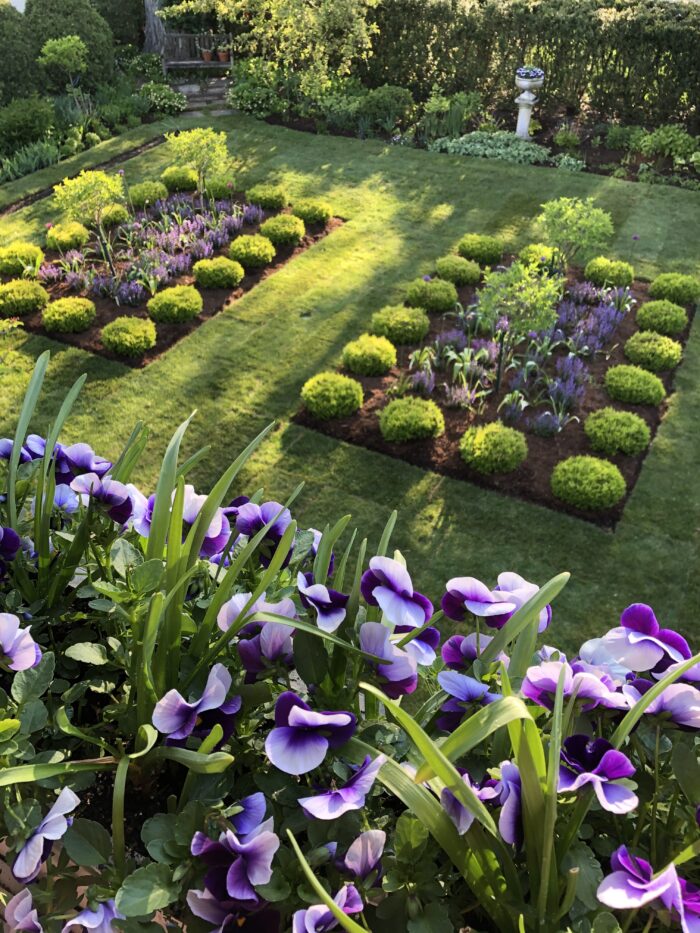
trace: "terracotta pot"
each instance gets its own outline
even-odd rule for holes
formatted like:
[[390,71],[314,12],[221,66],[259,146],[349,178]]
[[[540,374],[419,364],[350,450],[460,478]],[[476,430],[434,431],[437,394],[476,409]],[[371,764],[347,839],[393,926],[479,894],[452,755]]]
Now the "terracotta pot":
[[202,49],[201,53],[202,59],[206,62],[211,62],[213,59],[213,54],[212,50],[206,49]]
[[230,59],[230,51],[218,51],[217,55],[220,62],[228,62]]

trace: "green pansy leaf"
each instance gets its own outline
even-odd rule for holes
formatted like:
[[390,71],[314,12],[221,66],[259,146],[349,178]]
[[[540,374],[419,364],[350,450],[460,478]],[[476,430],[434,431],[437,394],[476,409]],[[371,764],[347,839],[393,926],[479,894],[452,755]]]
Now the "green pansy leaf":
[[69,646],[65,651],[65,656],[71,659],[85,663],[99,666],[107,663],[108,657],[106,649],[103,644],[83,642]]
[[143,557],[140,551],[131,544],[127,539],[119,537],[113,544],[110,550],[110,558],[112,566],[115,571],[122,579],[126,579],[127,570],[143,563]]
[[158,589],[162,579],[164,571],[164,566],[162,561],[157,559],[151,559],[141,564],[135,568],[132,574],[131,581],[134,589],[137,593],[142,594],[150,593]]
[[591,933],[622,933],[622,928],[614,915],[606,911],[597,916],[594,920]]
[[112,840],[108,831],[101,825],[93,821],[79,818],[74,820],[63,838],[63,844],[72,861],[81,866],[90,867],[106,864],[110,861],[112,850]]
[[179,894],[179,885],[173,882],[171,870],[167,866],[154,863],[138,869],[126,878],[115,896],[116,908],[128,918],[148,916],[154,911],[163,909],[176,900]]
[[[48,720],[48,710],[40,699],[31,700],[24,704],[19,715],[22,733],[28,735],[44,728]],[[0,736],[0,741],[4,740]]]
[[454,926],[450,920],[446,907],[436,902],[432,902],[427,905],[419,917],[409,920],[407,926],[408,933],[454,933]]
[[579,871],[576,892],[576,900],[582,904],[588,910],[594,910],[600,907],[596,894],[598,888],[603,879],[603,872],[599,863],[591,849],[583,843],[579,842],[572,846],[562,860],[561,867],[564,872],[576,867]]
[[280,902],[286,900],[289,896],[291,892],[291,887],[282,874],[278,872],[274,872],[270,881],[266,884],[256,886],[256,891],[263,899],[272,903]]
[[53,680],[55,664],[53,652],[45,652],[41,660],[37,666],[28,670],[17,673],[13,680],[11,691],[12,696],[18,704],[22,704],[41,697],[46,691]]
[[672,761],[673,772],[687,800],[694,806],[700,799],[700,764],[696,753],[685,744],[678,744],[673,748]]
[[8,741],[20,730],[21,724],[20,720],[16,719],[4,719],[0,721],[0,743]]

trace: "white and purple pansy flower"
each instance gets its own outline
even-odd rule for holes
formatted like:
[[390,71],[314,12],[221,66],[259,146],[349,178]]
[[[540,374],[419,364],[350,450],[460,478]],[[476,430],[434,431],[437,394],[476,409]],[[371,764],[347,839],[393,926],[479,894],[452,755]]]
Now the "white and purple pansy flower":
[[112,520],[121,525],[126,524],[132,513],[132,502],[129,491],[125,485],[113,479],[108,475],[101,478],[95,473],[85,473],[76,477],[71,483],[71,489],[79,495],[83,505],[87,506],[91,498],[103,508]]
[[[419,634],[412,638],[403,646],[403,650],[420,666],[429,666],[433,664],[437,656],[437,649],[440,643],[440,633],[438,629],[432,626],[423,629]],[[394,636],[395,640],[400,644],[401,640],[416,630],[408,626],[396,626]]]
[[561,751],[561,762],[559,771],[558,788],[560,793],[573,794],[587,787],[592,787],[600,805],[603,809],[616,814],[626,814],[636,808],[639,802],[637,796],[628,787],[618,782],[634,775],[635,769],[630,760],[621,752],[617,750],[604,738],[591,739],[585,735],[578,734],[569,737],[564,741]]
[[367,756],[348,781],[340,788],[334,787],[322,793],[312,797],[299,798],[299,803],[307,815],[322,820],[333,820],[352,810],[359,810],[364,807],[366,798],[374,783],[381,767],[386,760],[386,756],[380,755],[373,759]]
[[330,748],[340,747],[353,736],[356,725],[356,717],[352,713],[344,711],[330,711],[316,712],[292,691],[286,691],[278,697],[275,707],[275,726],[268,735],[265,745],[266,752],[273,765],[287,774],[298,775],[307,773],[321,764]]
[[[261,564],[267,567],[292,519],[290,511],[280,503],[273,501],[269,501],[259,505],[252,502],[246,502],[237,507],[236,522],[237,531],[248,538],[253,537],[269,523],[273,522],[258,548]],[[285,558],[283,566],[288,564],[293,552],[293,544]]]
[[113,463],[96,454],[87,443],[77,443],[61,449],[71,473],[76,477],[82,474],[93,473],[101,477],[109,473]]
[[63,927],[61,933],[66,933],[75,927],[80,927],[86,930],[96,931],[96,933],[114,933],[115,927],[113,921],[125,919],[124,915],[117,910],[114,899],[110,899],[105,902],[99,903],[94,910],[84,909],[66,923]]
[[[256,623],[256,616],[262,613],[282,616],[292,619],[296,618],[297,612],[295,604],[290,598],[286,597],[275,603],[267,601],[265,592],[247,609],[244,621],[244,625],[240,628],[239,633],[246,633],[246,627]],[[217,616],[217,625],[222,632],[228,631],[234,623],[238,622],[252,596],[250,592],[234,594],[221,608]]]
[[354,877],[364,882],[374,873],[373,879],[374,883],[382,875],[381,860],[386,842],[386,833],[381,830],[369,830],[360,834],[349,847],[342,863],[345,870]]
[[616,691],[615,686],[606,673],[586,665],[570,664],[564,661],[549,661],[528,668],[521,687],[521,692],[523,696],[548,709],[552,709],[561,671],[564,669],[563,696],[567,698],[573,696],[581,703],[584,710],[589,710],[599,706],[612,709],[625,709],[629,707],[629,701],[623,694]]
[[[671,721],[682,728],[690,730],[700,730],[700,690],[691,684],[680,683],[676,682],[667,687],[646,707],[645,714],[651,716],[658,716]],[[632,706],[650,689],[654,686],[654,682],[641,678],[637,678],[622,687],[622,692]]]
[[441,687],[451,698],[443,703],[440,709],[441,716],[436,720],[436,726],[443,731],[451,732],[458,726],[466,714],[473,711],[474,705],[486,705],[501,699],[501,695],[490,692],[487,686],[474,678],[454,671],[443,671],[438,674],[438,681]]
[[[468,612],[483,619],[489,627],[500,629],[504,626],[511,616],[539,591],[539,587],[513,572],[504,572],[499,574],[496,586],[492,591],[481,581],[473,577],[459,577],[449,580],[441,604],[446,616],[455,621],[463,621]],[[549,604],[540,611],[538,631],[542,632],[547,628],[551,620],[551,608]]]
[[506,843],[520,847],[523,843],[524,833],[522,821],[521,779],[519,770],[516,764],[510,761],[503,761],[500,766],[500,779],[491,778],[482,782],[478,795],[484,802],[501,807],[498,823],[499,833]]
[[374,662],[367,661],[373,668],[384,692],[392,699],[414,692],[418,683],[417,664],[414,658],[406,651],[399,648],[392,643],[389,629],[380,623],[374,622],[366,622],[361,625],[359,633],[359,642],[361,650],[381,660]]
[[0,667],[13,672],[28,670],[38,665],[42,657],[41,649],[31,636],[30,627],[21,628],[19,619],[16,615],[9,613],[0,613]]
[[[293,916],[292,933],[326,933],[337,928],[339,922],[326,905],[315,905],[305,909],[296,911]],[[350,915],[362,912],[364,906],[360,895],[353,884],[345,884],[338,892],[333,899],[336,904],[345,914]]]
[[221,901],[234,900],[253,907],[261,902],[254,886],[268,883],[272,875],[272,862],[280,844],[279,838],[272,830],[271,818],[243,836],[239,836],[231,830],[223,830],[216,842],[198,830],[191,841],[191,853],[202,860],[208,866],[204,880],[205,888]]
[[232,682],[231,675],[223,664],[216,664],[212,667],[201,697],[188,703],[176,689],[171,689],[156,703],[152,716],[152,723],[158,731],[168,736],[168,744],[182,743],[191,735],[202,738],[209,734],[214,725],[219,724],[223,730],[222,742],[226,741],[233,732],[235,717],[241,707],[242,702],[239,695],[226,699]]
[[135,530],[143,537],[149,538],[155,503],[155,494],[152,494],[148,497],[144,496],[137,487],[132,484],[128,484],[127,487],[132,503],[132,510],[131,523]]
[[297,578],[297,585],[302,605],[307,609],[315,612],[318,626],[321,630],[330,633],[335,632],[345,619],[349,596],[315,582],[312,573],[305,573],[299,572]]
[[[446,813],[453,823],[459,835],[463,835],[469,830],[475,819],[474,813],[463,804],[453,791],[446,787],[440,792],[440,802]],[[474,784],[467,773],[463,772],[461,776],[464,783],[469,788],[480,798],[481,790],[478,785]],[[496,793],[492,787],[488,787],[484,794],[484,799],[491,801],[496,798]]]
[[[443,644],[441,651],[442,659],[447,668],[460,670],[466,667],[470,667],[473,662],[487,647],[494,638],[486,634],[474,632],[467,635],[452,635]],[[496,659],[508,666],[509,660],[505,653],[500,653]]]
[[28,883],[34,880],[39,873],[42,863],[48,859],[54,842],[63,837],[73,820],[68,816],[78,805],[81,801],[70,788],[63,788],[52,807],[34,830],[16,857],[12,869],[15,878],[22,883]]
[[8,901],[4,909],[5,926],[7,933],[43,933],[43,928],[39,920],[37,911],[34,906],[31,891],[27,888],[23,888]]
[[226,933],[233,930],[247,929],[256,933],[279,933],[280,925],[280,915],[266,905],[248,910],[242,907],[239,901],[228,898],[220,899],[206,889],[201,890],[193,889],[188,892],[186,898],[188,906],[193,915],[211,924],[213,928],[212,933]]
[[[222,508],[218,508],[215,513],[205,533],[200,550],[200,556],[210,558],[220,553],[225,547],[231,535],[231,530],[229,522]],[[196,493],[192,485],[185,485],[184,490],[183,513],[183,539],[197,520],[208,498],[206,495]]]
[[433,615],[433,605],[427,597],[414,590],[411,578],[404,564],[398,560],[386,557],[373,557],[369,563],[369,568],[363,575],[361,581],[361,592],[368,605],[380,607],[387,621],[396,626],[406,626],[412,628],[423,627]]

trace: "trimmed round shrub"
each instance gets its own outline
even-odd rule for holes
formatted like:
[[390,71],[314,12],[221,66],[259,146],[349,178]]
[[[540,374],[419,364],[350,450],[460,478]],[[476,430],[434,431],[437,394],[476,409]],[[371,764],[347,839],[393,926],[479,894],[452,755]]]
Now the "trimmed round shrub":
[[425,311],[421,308],[412,308],[399,305],[385,307],[374,313],[371,319],[371,332],[378,336],[385,337],[396,345],[417,343],[425,338],[429,330],[429,319]]
[[679,305],[685,306],[694,304],[700,301],[700,281],[692,276],[676,273],[665,273],[658,276],[651,284],[649,290],[649,296],[653,299],[665,299]]
[[372,376],[385,374],[397,361],[396,348],[386,337],[364,334],[355,340],[348,343],[344,348],[342,356],[342,362],[345,368],[358,375]]
[[245,274],[243,266],[236,261],[219,256],[214,258],[198,260],[194,265],[193,272],[195,280],[199,286],[210,289],[219,288],[235,288],[240,284]]
[[161,323],[185,323],[195,318],[202,311],[203,305],[202,297],[195,287],[183,285],[167,288],[153,296],[147,303],[149,316],[155,321]]
[[170,166],[162,172],[160,179],[170,193],[189,192],[196,191],[198,183],[198,177],[196,171],[186,166]]
[[331,205],[327,202],[322,200],[308,199],[302,199],[295,203],[292,208],[292,213],[303,221],[307,225],[321,224],[325,225],[330,221],[333,215]]
[[267,184],[259,184],[247,191],[246,195],[248,201],[268,210],[276,210],[284,208],[288,203],[288,197],[284,187]]
[[624,287],[632,284],[634,277],[634,271],[631,264],[621,261],[611,260],[603,256],[591,259],[585,267],[584,274],[585,278],[597,286],[603,286]]
[[379,419],[381,433],[386,441],[398,443],[437,437],[443,434],[445,429],[444,417],[438,406],[433,401],[412,397],[406,397],[393,400],[381,411]]
[[42,323],[47,332],[72,333],[79,333],[88,329],[92,324],[96,316],[96,309],[94,303],[88,299],[79,297],[65,297],[50,303],[42,313]]
[[593,449],[609,456],[613,456],[619,453],[634,455],[641,453],[650,443],[651,433],[644,419],[634,413],[606,407],[590,414],[585,421],[584,429]]
[[153,348],[156,343],[156,328],[153,321],[138,317],[126,316],[120,316],[108,324],[102,329],[101,338],[104,348],[118,355],[132,358],[141,356],[148,350]]
[[609,461],[596,457],[583,455],[570,457],[558,463],[553,470],[551,478],[551,489],[554,496],[561,501],[580,509],[598,511],[611,508],[623,498],[626,492],[626,483],[618,467]]
[[168,194],[168,190],[163,182],[157,181],[145,181],[129,187],[129,197],[134,208],[138,210],[154,204],[159,200],[167,198]]
[[409,285],[406,296],[406,302],[409,306],[422,308],[432,312],[446,312],[452,310],[459,299],[455,285],[451,282],[440,279],[428,279],[418,278]]
[[625,355],[632,363],[654,372],[658,372],[671,369],[678,365],[681,359],[682,347],[679,342],[671,338],[652,331],[639,331],[626,341],[624,349]]
[[666,394],[662,381],[654,374],[638,366],[621,364],[610,368],[605,375],[605,387],[612,400],[630,404],[660,405]]
[[546,266],[551,264],[555,258],[555,249],[547,244],[539,243],[534,243],[527,245],[520,250],[518,257],[523,264],[528,265]]
[[48,292],[37,282],[22,279],[18,279],[0,285],[0,317],[4,318],[13,317],[21,317],[43,309],[48,304],[49,298]]
[[638,309],[636,319],[641,331],[651,331],[668,336],[674,336],[682,332],[688,326],[688,316],[686,311],[683,307],[668,300],[654,300],[646,303]]
[[274,245],[267,237],[260,235],[241,235],[232,241],[229,248],[229,258],[240,263],[246,270],[263,267],[269,263],[275,258],[276,252]]
[[471,233],[464,236],[460,241],[457,248],[459,253],[463,258],[475,261],[481,266],[490,266],[495,265],[501,260],[504,250],[504,245],[500,239],[492,236]]
[[307,409],[312,416],[320,420],[346,417],[354,413],[362,406],[363,398],[363,392],[361,384],[353,378],[340,374],[327,372],[318,374],[307,381],[302,388],[301,397]]
[[462,286],[469,285],[474,286],[479,283],[481,276],[481,270],[477,262],[455,255],[448,255],[437,260],[436,265],[436,270],[439,277],[458,286]]
[[54,225],[47,231],[46,238],[46,245],[48,249],[56,251],[62,252],[83,247],[88,243],[90,236],[88,229],[82,224],[76,221],[69,221]]
[[513,471],[527,458],[528,448],[526,437],[522,432],[496,421],[483,425],[471,427],[465,431],[460,442],[461,455],[466,464],[480,473],[487,475],[508,473]]
[[44,253],[39,247],[31,243],[21,241],[17,241],[7,246],[0,247],[0,275],[16,277],[23,276],[28,269],[37,271],[44,259]]
[[206,180],[206,194],[211,198],[215,200],[221,200],[230,198],[234,187],[232,178],[222,177],[213,177]]
[[129,219],[129,212],[125,205],[118,203],[114,203],[105,208],[102,214],[102,223],[105,228],[111,228],[126,223]]
[[265,221],[260,228],[260,233],[271,241],[275,247],[296,246],[306,233],[304,221],[300,218],[290,214],[280,214]]

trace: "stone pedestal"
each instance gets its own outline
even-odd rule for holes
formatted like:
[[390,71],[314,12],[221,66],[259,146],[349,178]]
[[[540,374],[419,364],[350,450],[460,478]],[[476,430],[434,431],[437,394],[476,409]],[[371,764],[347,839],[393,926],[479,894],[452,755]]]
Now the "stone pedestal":
[[515,100],[519,108],[516,130],[516,135],[521,138],[527,140],[529,139],[529,126],[531,118],[533,106],[537,101],[537,95],[533,92],[543,86],[543,78],[523,78],[516,76],[516,85],[522,92]]

